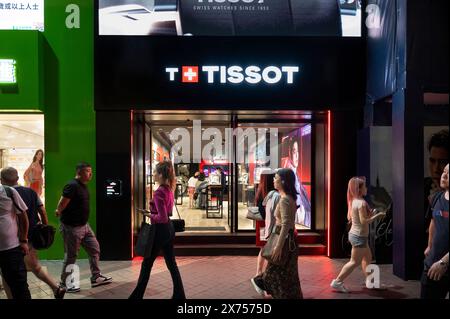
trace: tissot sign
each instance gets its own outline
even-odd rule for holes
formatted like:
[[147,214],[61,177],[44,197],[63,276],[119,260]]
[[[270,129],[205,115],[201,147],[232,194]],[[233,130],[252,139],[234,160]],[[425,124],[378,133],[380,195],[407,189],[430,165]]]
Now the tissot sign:
[[364,71],[365,43],[361,38],[305,38],[298,40],[291,37],[273,37],[269,38],[253,37],[143,37],[114,36],[110,37],[98,37],[96,45],[95,80],[96,109],[108,110],[149,109],[188,109],[293,109],[320,110],[332,108],[360,106],[364,105],[365,75]]
[[256,85],[260,83],[273,84],[293,84],[296,76],[299,71],[299,66],[277,66],[271,65],[262,67],[255,65],[245,66],[235,65],[231,66],[215,65],[195,66],[190,65],[178,67],[166,67],[165,70],[168,80],[171,82],[194,83],[205,82],[209,84],[237,84],[246,83]]

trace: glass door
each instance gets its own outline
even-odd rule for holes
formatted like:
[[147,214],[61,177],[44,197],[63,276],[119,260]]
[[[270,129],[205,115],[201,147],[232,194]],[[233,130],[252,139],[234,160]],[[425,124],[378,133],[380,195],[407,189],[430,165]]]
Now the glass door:
[[248,207],[257,206],[258,201],[262,200],[269,191],[273,190],[273,175],[276,168],[288,168],[294,171],[296,177],[297,201],[298,209],[296,215],[297,229],[312,229],[311,183],[311,134],[312,123],[261,123],[239,122],[237,126],[236,149],[236,173],[238,177],[236,183],[236,205],[237,231],[255,231],[255,221],[246,218]]

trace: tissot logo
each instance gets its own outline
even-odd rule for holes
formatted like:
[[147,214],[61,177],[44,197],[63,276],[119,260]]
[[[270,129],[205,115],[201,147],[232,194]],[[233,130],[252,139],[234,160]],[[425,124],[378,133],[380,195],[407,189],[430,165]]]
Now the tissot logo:
[[[261,82],[264,82],[268,84],[276,84],[280,82],[283,82],[287,84],[294,84],[295,76],[299,71],[299,66],[267,66],[263,68],[254,65],[243,67],[235,65],[233,66],[219,66],[209,65],[207,66],[181,66],[181,77],[179,76],[179,67],[168,67],[164,70],[168,73],[170,82],[180,81],[184,83],[197,83],[203,81],[211,84],[218,83],[224,84],[228,83],[237,84],[244,82],[251,84],[257,84]],[[200,78],[199,70],[201,69],[203,75],[203,79]]]
[[193,83],[197,83],[198,81],[198,67],[196,66],[183,66],[182,69],[182,82]]

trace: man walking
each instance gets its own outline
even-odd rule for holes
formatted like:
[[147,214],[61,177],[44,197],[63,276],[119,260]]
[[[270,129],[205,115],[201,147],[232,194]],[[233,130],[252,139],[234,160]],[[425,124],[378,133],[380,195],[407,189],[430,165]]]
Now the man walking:
[[443,190],[435,195],[432,206],[432,219],[429,228],[429,239],[428,246],[425,251],[424,271],[421,280],[421,299],[445,299],[446,295],[450,292],[449,283],[449,271],[448,267],[449,261],[449,167],[448,163],[445,167],[441,177],[440,186]]
[[[3,278],[10,289],[13,299],[31,299],[31,297],[27,282],[27,273],[24,261],[24,255],[28,255],[28,242],[27,238],[28,232],[28,220],[26,212],[27,207],[15,189],[7,186],[0,185],[0,268]],[[4,183],[3,175],[7,168],[5,168],[0,172],[2,185]]]
[[62,287],[59,287],[53,279],[42,267],[39,261],[37,251],[30,242],[33,233],[39,222],[45,225],[49,224],[45,208],[37,193],[31,188],[20,186],[18,184],[19,177],[16,169],[12,167],[7,167],[2,172],[2,182],[3,184],[14,188],[18,193],[28,208],[27,210],[27,214],[29,225],[28,237],[29,241],[28,245],[29,249],[29,253],[25,256],[24,261],[27,269],[30,269],[36,277],[47,284],[51,288],[56,299],[63,299],[65,291]]
[[98,263],[99,263],[100,247],[94,233],[88,223],[89,213],[89,192],[87,186],[92,177],[92,169],[90,164],[83,162],[76,165],[76,177],[67,184],[65,186],[56,210],[56,216],[60,217],[61,225],[60,229],[63,237],[64,243],[65,255],[61,277],[61,284],[67,288],[67,292],[76,292],[80,291],[79,283],[66,283],[67,278],[70,274],[71,265],[75,264],[78,253],[81,245],[85,249],[89,256],[89,260],[91,273],[91,286],[95,287],[112,282],[112,278],[101,274]]

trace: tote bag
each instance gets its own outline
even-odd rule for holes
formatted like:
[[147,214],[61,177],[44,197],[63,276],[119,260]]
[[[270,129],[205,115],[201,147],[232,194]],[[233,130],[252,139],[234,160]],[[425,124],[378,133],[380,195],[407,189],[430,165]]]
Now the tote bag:
[[155,226],[151,224],[147,224],[144,220],[141,225],[141,227],[135,248],[135,254],[136,256],[149,257],[151,253],[154,239],[155,237]]

